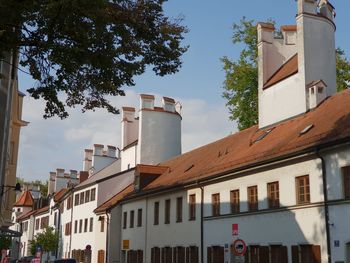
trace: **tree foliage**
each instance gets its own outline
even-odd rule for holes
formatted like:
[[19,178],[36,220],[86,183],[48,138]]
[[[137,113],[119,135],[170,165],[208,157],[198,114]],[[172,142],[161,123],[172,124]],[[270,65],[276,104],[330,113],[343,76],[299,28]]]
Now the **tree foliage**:
[[24,179],[20,178],[16,178],[16,183],[20,183],[21,186],[26,185],[30,185],[39,186],[41,195],[43,196],[47,196],[48,192],[48,181],[42,181],[38,180],[30,181],[25,181]]
[[0,237],[0,250],[5,249],[9,249],[11,246],[11,237],[6,236],[2,235]]
[[[257,45],[257,36],[256,21],[247,19],[243,17],[239,23],[233,25],[233,37],[232,39],[234,44],[243,44],[243,48],[238,59],[236,60],[232,60],[227,57],[222,57],[223,67],[225,72],[225,76],[223,97],[227,100],[226,104],[230,113],[230,119],[237,122],[240,131],[258,123],[258,71],[257,58],[258,54]],[[339,91],[346,89],[350,84],[350,62],[346,57],[344,51],[338,48],[336,52],[337,87]]]
[[20,65],[28,70],[30,74],[36,82],[35,86],[28,89],[29,94],[36,99],[42,98],[46,101],[46,105],[44,117],[58,116],[64,118],[68,116],[66,108],[81,105],[83,111],[90,110],[101,107],[113,113],[118,113],[117,109],[109,103],[105,96],[125,95],[122,87],[134,85],[134,77],[145,72],[146,68],[152,68],[156,75],[162,76],[177,72],[181,65],[181,56],[188,48],[180,45],[187,30],[181,23],[181,19],[172,20],[164,15],[162,5],[167,0],[51,0],[33,1],[1,0],[0,17],[0,55],[11,51],[20,52]]
[[55,251],[58,245],[59,240],[59,236],[57,231],[56,231],[51,227],[47,227],[42,233],[38,233],[30,243],[30,250],[32,255],[35,255],[36,251],[36,248],[39,244],[42,248],[43,252],[50,252]]

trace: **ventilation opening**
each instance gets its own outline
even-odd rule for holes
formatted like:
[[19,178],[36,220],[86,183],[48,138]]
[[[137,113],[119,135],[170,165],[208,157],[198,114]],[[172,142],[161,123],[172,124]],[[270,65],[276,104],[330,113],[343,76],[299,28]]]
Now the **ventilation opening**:
[[194,167],[194,164],[190,165],[187,169],[186,168],[184,172],[186,172],[190,170]]

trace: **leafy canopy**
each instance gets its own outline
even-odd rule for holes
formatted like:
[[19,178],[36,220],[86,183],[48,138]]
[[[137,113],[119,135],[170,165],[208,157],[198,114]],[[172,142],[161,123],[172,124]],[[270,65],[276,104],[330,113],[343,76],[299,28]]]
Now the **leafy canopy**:
[[181,19],[171,20],[164,15],[162,5],[167,0],[53,0],[31,1],[5,0],[1,1],[0,16],[0,54],[13,51],[20,54],[20,65],[25,68],[36,81],[36,86],[28,89],[29,94],[36,99],[42,98],[46,101],[46,105],[44,117],[58,116],[62,118],[69,116],[65,108],[81,105],[83,111],[90,110],[101,107],[113,113],[118,113],[117,109],[110,104],[106,96],[125,95],[122,86],[134,86],[134,77],[145,72],[146,68],[152,68],[156,75],[162,76],[177,72],[181,65],[181,55],[188,49],[181,44],[187,29],[181,25]]
[[[227,100],[226,104],[230,113],[230,119],[237,122],[239,130],[242,130],[250,127],[258,123],[258,75],[257,58],[258,54],[257,45],[257,37],[256,20],[247,20],[244,16],[238,24],[233,24],[233,37],[232,39],[234,44],[243,44],[243,48],[238,59],[236,60],[232,60],[227,57],[222,57],[223,67],[225,74],[223,97]],[[350,62],[345,56],[344,51],[338,48],[336,52],[337,87],[339,91],[346,89],[350,84]]]
[[11,237],[6,236],[2,235],[0,235],[0,250],[6,249],[6,250],[10,248],[11,246],[12,240],[11,242]]
[[48,252],[55,251],[58,245],[59,240],[59,236],[57,231],[56,231],[51,227],[47,227],[42,233],[38,233],[30,243],[30,250],[32,255],[35,255],[37,245],[41,245],[42,247],[43,252]]

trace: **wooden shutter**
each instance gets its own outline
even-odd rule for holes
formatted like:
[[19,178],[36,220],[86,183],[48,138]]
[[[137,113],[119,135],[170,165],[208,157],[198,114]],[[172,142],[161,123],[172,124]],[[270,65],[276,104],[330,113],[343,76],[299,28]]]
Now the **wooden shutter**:
[[299,263],[299,250],[298,246],[294,246],[290,247],[292,248],[292,263]]
[[312,251],[313,255],[314,263],[321,263],[321,247],[319,245],[316,245],[312,246]]
[[[98,253],[98,263],[104,263],[104,261],[105,255],[104,250],[99,250]],[[128,251],[128,263],[129,261],[129,252],[131,251]]]
[[250,263],[249,257],[250,249],[251,248],[247,247],[247,250],[244,256],[245,262],[246,263]]
[[258,259],[259,257],[259,246],[250,246],[250,263],[259,263]]
[[219,247],[219,259],[218,263],[224,263],[224,247]]
[[344,194],[344,198],[348,199],[349,197],[350,199],[350,166],[347,166],[342,168],[343,180]]
[[281,263],[288,263],[288,250],[287,246],[281,246]]
[[269,247],[267,246],[260,246],[259,249],[259,263],[269,263]]
[[191,261],[189,262],[194,263],[198,263],[199,261],[199,250],[197,246],[193,246],[192,248],[191,246],[191,253],[190,257]]
[[[213,263],[212,260],[212,247],[207,247],[207,263]],[[185,249],[187,250],[186,257],[187,261],[186,259],[186,263],[189,263],[189,248]]]
[[160,252],[160,248],[156,247],[155,250],[155,263],[160,263],[161,262],[160,259],[160,255],[161,257]]

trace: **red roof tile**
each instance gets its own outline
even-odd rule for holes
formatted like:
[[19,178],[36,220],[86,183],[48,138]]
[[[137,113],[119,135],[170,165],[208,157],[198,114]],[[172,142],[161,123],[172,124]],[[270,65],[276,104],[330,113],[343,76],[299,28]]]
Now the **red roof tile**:
[[298,71],[298,57],[296,53],[293,57],[292,57],[277,70],[267,81],[264,85],[263,89],[266,89],[275,84],[297,73]]
[[16,207],[20,206],[23,207],[32,207],[34,202],[34,200],[30,192],[31,191],[26,191],[24,192],[23,192],[19,199],[18,199],[14,205]]
[[63,196],[67,193],[69,189],[65,188],[62,189],[58,191],[58,192],[54,194],[54,198],[53,196],[55,202],[56,202],[60,201]]
[[[160,165],[169,167],[169,169],[143,189],[146,190],[183,185],[231,171],[238,171],[246,167],[255,166],[260,163],[278,158],[284,158],[291,154],[296,154],[300,152],[309,152],[325,145],[334,144],[344,141],[350,141],[350,90],[346,90],[327,99],[314,110],[294,118],[278,124],[261,140],[256,140],[264,131],[260,130],[257,125],[204,146],[184,154],[162,163]],[[303,135],[299,133],[311,124],[314,124],[313,128]]]

